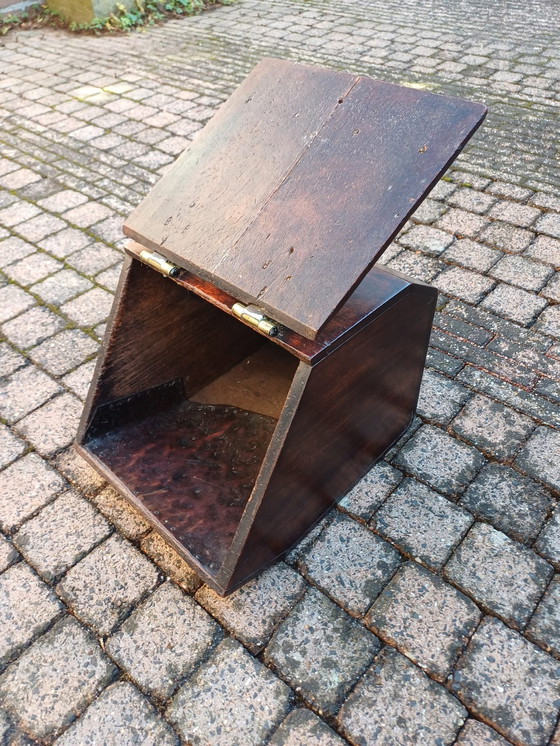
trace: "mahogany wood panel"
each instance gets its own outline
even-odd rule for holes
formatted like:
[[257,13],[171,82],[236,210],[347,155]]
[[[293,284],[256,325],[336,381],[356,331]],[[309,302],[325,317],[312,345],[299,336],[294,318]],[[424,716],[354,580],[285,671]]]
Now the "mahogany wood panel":
[[337,72],[276,60],[264,60],[257,67],[125,223],[125,232],[147,247],[159,250],[174,262],[241,300],[258,304],[276,320],[311,340],[369,269],[483,119],[487,109],[482,105]]
[[344,345],[313,368],[261,501],[247,506],[224,571],[219,580],[227,594],[284,553],[310,529],[373,465],[406,429],[414,413],[423,370],[437,294],[434,289],[415,284],[401,294],[401,299]]

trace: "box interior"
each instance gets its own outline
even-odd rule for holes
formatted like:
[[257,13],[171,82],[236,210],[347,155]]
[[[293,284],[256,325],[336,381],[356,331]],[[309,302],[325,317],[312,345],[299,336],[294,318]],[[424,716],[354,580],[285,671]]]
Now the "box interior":
[[[206,571],[216,577],[223,563],[253,489],[299,362],[297,358],[273,342],[183,290],[186,305],[195,303],[198,320],[203,314],[206,331],[211,334],[213,323],[223,329],[224,319],[232,326],[228,341],[222,344],[220,365],[206,361],[194,342],[189,347],[190,353],[185,355],[170,341],[158,363],[158,382],[146,389],[97,405],[84,437],[83,447],[108,469],[141,507],[151,513],[150,519],[169,532]],[[119,381],[114,381],[112,389],[119,390]],[[179,367],[176,355],[182,355]],[[221,354],[212,347],[212,354]]]

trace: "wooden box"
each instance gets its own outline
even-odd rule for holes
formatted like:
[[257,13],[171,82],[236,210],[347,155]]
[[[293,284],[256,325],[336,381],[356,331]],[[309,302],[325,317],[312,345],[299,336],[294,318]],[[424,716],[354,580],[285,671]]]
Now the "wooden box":
[[131,239],[107,334],[80,425],[76,448],[142,513],[214,590],[226,595],[284,554],[358,481],[401,435],[414,415],[437,297],[434,288],[373,265],[485,116],[484,106],[348,74],[276,60],[263,60],[124,224]]

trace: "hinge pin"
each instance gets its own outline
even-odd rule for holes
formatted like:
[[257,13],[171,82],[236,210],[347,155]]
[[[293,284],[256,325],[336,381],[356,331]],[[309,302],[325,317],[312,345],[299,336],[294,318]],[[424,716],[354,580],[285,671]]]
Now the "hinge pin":
[[180,268],[167,260],[166,258],[154,251],[143,250],[139,255],[139,258],[147,264],[151,266],[166,276],[175,277],[180,273]]
[[253,326],[269,336],[273,337],[277,335],[279,331],[278,327],[275,322],[265,316],[259,308],[253,305],[245,305],[239,302],[232,305],[232,310],[235,315]]

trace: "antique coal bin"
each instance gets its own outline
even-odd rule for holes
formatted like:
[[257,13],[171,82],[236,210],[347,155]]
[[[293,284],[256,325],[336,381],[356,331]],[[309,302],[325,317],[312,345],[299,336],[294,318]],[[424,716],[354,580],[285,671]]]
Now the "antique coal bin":
[[108,330],[79,431],[77,449],[130,501],[213,588],[225,595],[283,555],[364,475],[406,429],[415,410],[436,299],[434,288],[373,264],[483,120],[484,106],[340,72],[271,59],[262,61],[124,224],[131,239]]

